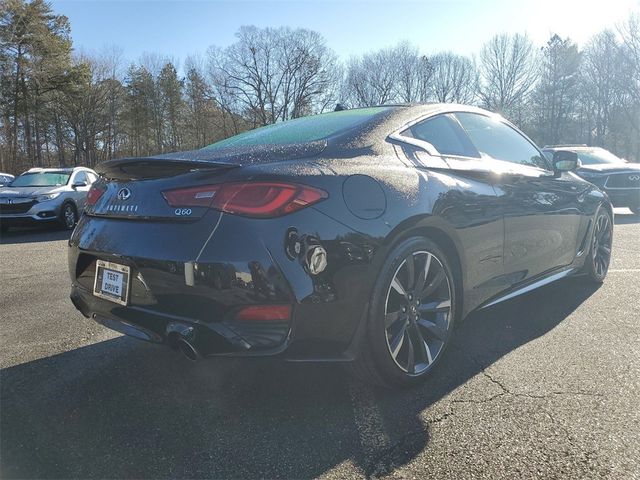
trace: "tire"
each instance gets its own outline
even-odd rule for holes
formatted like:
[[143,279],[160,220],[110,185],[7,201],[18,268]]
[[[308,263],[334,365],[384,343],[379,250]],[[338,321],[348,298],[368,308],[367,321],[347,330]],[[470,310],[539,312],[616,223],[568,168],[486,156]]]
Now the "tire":
[[589,282],[599,284],[603,283],[609,269],[613,236],[613,220],[611,215],[605,207],[600,206],[595,216],[594,226],[590,241],[590,245],[583,269],[583,272]]
[[10,227],[6,225],[0,225],[0,233],[6,233],[8,232]]
[[[435,243],[425,238],[413,237],[403,241],[395,247],[385,262],[373,289],[364,337],[358,357],[352,364],[352,373],[363,381],[389,387],[405,387],[417,384],[424,380],[441,358],[451,338],[457,312],[457,286],[449,260]],[[412,275],[409,260],[413,263]]]
[[78,216],[76,207],[73,203],[67,202],[61,208],[59,221],[62,228],[66,230],[73,230],[78,220]]

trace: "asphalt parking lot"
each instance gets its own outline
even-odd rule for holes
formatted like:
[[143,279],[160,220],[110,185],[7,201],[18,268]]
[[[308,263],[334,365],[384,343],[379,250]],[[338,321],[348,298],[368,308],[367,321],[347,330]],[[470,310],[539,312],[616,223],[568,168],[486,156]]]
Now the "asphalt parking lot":
[[287,364],[273,361],[214,360],[191,363],[174,351],[117,335],[84,318],[70,305],[66,256],[66,232],[21,230],[3,235],[0,244],[1,478],[359,478],[367,476],[399,478],[640,478],[640,219],[622,210],[616,216],[613,259],[609,276],[600,289],[571,278],[473,315],[459,328],[454,344],[433,376],[420,388],[404,391],[376,390],[352,380],[339,366]]

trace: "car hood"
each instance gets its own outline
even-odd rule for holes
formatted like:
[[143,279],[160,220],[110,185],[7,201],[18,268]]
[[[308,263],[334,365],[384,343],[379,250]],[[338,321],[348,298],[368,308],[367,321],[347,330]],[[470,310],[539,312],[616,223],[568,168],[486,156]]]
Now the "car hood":
[[578,169],[578,173],[584,172],[601,173],[607,174],[623,172],[640,172],[640,164],[630,163],[607,163],[605,164],[596,164],[592,165],[584,166]]
[[55,187],[4,187],[0,188],[0,197],[7,197],[11,198],[16,197],[34,197],[40,195],[61,192],[65,190],[65,187],[53,186]]

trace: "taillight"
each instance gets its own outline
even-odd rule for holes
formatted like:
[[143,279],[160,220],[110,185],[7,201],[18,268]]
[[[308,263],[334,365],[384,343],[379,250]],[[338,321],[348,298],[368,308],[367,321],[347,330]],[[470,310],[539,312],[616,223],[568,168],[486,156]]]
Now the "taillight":
[[94,183],[91,187],[87,194],[86,201],[86,205],[90,206],[95,205],[101,196],[105,193],[106,189],[102,186],[98,185]]
[[163,192],[163,196],[169,205],[173,207],[207,207],[234,214],[263,218],[276,217],[290,213],[311,205],[329,196],[325,191],[312,187],[295,184],[276,182],[243,182],[191,187]]
[[253,305],[244,307],[235,314],[235,320],[262,321],[282,321],[289,320],[291,316],[291,305]]

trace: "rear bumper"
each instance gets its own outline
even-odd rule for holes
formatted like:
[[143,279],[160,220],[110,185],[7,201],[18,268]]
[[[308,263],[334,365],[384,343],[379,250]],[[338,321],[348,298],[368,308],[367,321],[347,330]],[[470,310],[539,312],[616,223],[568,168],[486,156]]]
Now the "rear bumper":
[[[226,214],[218,224],[218,212],[210,212],[202,219],[194,223],[146,222],[83,216],[69,242],[69,271],[72,281],[71,300],[82,314],[112,329],[144,340],[171,345],[182,332],[188,331],[193,344],[202,356],[266,356],[281,355],[292,360],[349,360],[348,352],[376,275],[371,274],[373,250],[370,239],[361,238],[367,248],[357,245],[358,234],[312,209],[307,210],[263,223]],[[95,265],[98,259],[128,265],[131,270],[129,304],[125,306],[94,296]],[[293,225],[303,239],[307,232],[313,232],[314,240],[326,248],[329,260],[326,271],[316,277],[309,274],[302,259],[288,257],[284,241]],[[236,315],[240,309],[254,305],[288,305],[292,307],[291,320],[238,320]],[[330,235],[325,238],[318,238],[319,225],[329,223]],[[212,234],[212,226],[217,224],[219,228]]]
[[224,322],[202,322],[197,319],[162,313],[138,306],[130,306],[124,307],[96,297],[89,290],[77,284],[73,284],[70,296],[72,302],[83,315],[115,331],[143,340],[175,347],[178,340],[188,332],[189,341],[202,356],[245,356],[278,354],[286,348],[286,341],[289,330],[288,324],[273,326],[273,343],[258,349]]

